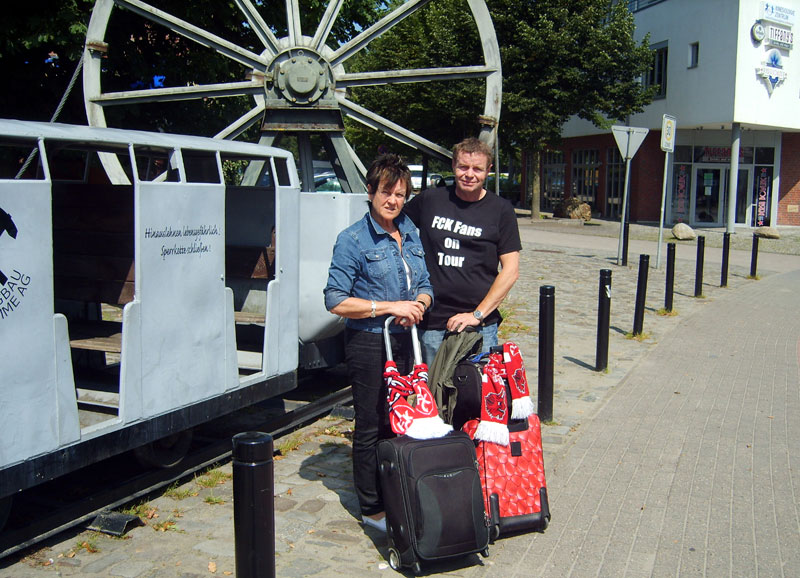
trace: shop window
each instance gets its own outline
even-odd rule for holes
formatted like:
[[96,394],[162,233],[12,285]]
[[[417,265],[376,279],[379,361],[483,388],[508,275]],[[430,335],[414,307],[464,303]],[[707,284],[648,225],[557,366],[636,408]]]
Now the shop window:
[[599,186],[599,172],[600,168],[599,151],[596,149],[573,150],[572,159],[572,181],[571,196],[583,202],[589,203],[593,208]]
[[540,206],[540,210],[545,211],[553,211],[564,198],[564,193],[566,166],[563,152],[559,151],[548,151],[543,153],[542,160],[542,196]]
[[688,61],[688,68],[694,68],[698,67],[699,63],[699,44],[700,43],[697,42],[689,44]]
[[605,216],[609,218],[619,218],[621,210],[625,183],[625,163],[618,149],[617,147],[607,149],[606,195],[606,205]]
[[755,150],[755,164],[774,165],[774,148],[757,147]]
[[643,83],[646,88],[653,86],[657,87],[654,98],[658,99],[666,97],[667,89],[667,76],[668,48],[667,43],[663,42],[650,47],[654,52],[654,58],[652,67],[645,75],[643,79]]

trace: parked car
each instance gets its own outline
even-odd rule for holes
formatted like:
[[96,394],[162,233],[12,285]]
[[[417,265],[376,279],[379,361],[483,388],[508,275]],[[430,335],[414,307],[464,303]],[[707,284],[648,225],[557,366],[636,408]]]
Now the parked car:
[[334,172],[326,172],[315,176],[314,185],[315,191],[320,192],[341,192],[342,190],[341,186]]
[[423,169],[422,165],[408,165],[411,173],[412,188],[416,191],[427,188],[438,186],[440,180],[443,176],[437,173],[428,172],[427,185],[422,186],[422,177]]

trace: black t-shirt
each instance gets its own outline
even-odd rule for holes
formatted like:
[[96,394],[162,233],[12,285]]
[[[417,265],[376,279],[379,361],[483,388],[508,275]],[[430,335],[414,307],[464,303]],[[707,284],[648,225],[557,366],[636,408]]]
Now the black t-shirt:
[[[510,202],[488,191],[478,202],[465,202],[457,196],[454,187],[439,187],[424,191],[407,203],[404,210],[420,230],[420,237],[426,253],[426,262],[434,290],[435,304],[421,324],[423,328],[444,329],[449,318],[455,314],[474,311],[488,292],[498,273],[500,255],[522,250],[515,212]],[[494,310],[484,321],[490,324],[502,321],[498,310]]]

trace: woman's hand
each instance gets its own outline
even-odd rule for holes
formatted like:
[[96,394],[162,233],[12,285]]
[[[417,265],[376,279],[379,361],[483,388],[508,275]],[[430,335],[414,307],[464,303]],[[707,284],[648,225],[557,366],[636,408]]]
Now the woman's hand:
[[425,310],[423,304],[417,301],[398,301],[392,303],[391,314],[396,317],[395,323],[404,326],[409,326],[417,324],[422,320]]

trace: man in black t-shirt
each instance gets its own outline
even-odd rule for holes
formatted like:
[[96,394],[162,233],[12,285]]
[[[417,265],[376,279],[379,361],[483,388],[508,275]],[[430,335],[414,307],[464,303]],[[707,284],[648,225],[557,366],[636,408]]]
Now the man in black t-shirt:
[[460,332],[469,326],[478,327],[482,333],[484,350],[497,343],[497,328],[502,318],[497,309],[518,278],[521,245],[515,213],[510,202],[486,190],[483,186],[491,166],[492,153],[488,145],[475,138],[469,138],[454,146],[453,153],[454,186],[425,190],[405,205],[404,211],[418,227],[435,296],[434,306],[420,325],[424,362],[431,364],[446,331]]

